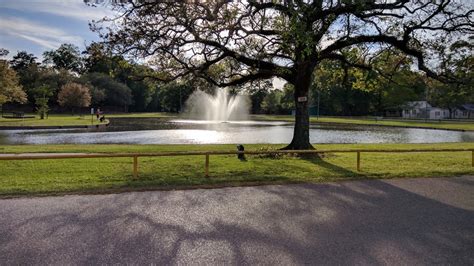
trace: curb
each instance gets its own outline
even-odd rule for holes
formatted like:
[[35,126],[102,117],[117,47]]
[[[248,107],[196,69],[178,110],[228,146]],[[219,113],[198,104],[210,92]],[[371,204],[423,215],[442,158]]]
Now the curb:
[[104,124],[90,125],[84,125],[56,126],[0,126],[0,130],[24,130],[45,129],[83,129],[104,128],[108,126],[109,126],[110,122],[109,120],[108,122]]
[[410,126],[392,125],[372,124],[362,124],[350,123],[330,122],[310,122],[310,124],[322,124],[329,125],[333,124],[340,125],[345,125],[364,126],[385,127],[406,128],[424,129],[435,130],[458,131],[456,132],[474,132],[474,130],[459,129],[443,128],[430,127],[414,126]]

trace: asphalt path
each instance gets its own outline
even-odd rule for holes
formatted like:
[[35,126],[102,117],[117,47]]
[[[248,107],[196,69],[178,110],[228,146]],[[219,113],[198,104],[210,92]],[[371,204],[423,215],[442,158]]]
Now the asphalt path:
[[166,264],[322,264],[379,265],[394,264],[398,265],[435,264],[474,265],[474,177],[451,178],[433,178],[376,180],[317,184],[283,185],[196,190],[139,192],[104,195],[74,195],[58,197],[7,199],[0,200],[0,265],[43,264]]

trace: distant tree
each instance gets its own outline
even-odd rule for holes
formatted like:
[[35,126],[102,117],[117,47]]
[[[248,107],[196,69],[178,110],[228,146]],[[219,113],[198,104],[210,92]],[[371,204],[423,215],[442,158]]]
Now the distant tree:
[[424,94],[426,87],[424,79],[422,74],[412,70],[413,60],[404,54],[396,50],[387,49],[382,51],[365,64],[371,64],[372,69],[368,70],[356,69],[351,69],[350,72],[354,79],[352,83],[353,88],[367,92],[370,96],[370,107],[372,112],[377,115],[382,115],[385,110],[401,108],[406,102],[410,101],[419,100]]
[[80,54],[79,48],[72,44],[62,44],[58,49],[44,52],[43,55],[44,58],[43,63],[50,65],[54,68],[58,70],[63,69],[74,72],[79,73],[82,71],[82,60]]
[[114,57],[112,61],[113,63],[112,67],[111,76],[116,80],[126,85],[131,90],[132,98],[132,102],[130,108],[134,111],[144,111],[149,103],[151,102],[151,97],[153,93],[156,89],[158,85],[158,81],[147,78],[141,78],[141,76],[147,73],[153,72],[153,70],[146,66],[128,62],[122,58]]
[[60,106],[67,107],[71,108],[72,113],[74,114],[74,108],[79,107],[86,107],[90,106],[91,101],[91,97],[89,88],[81,84],[75,83],[68,83],[62,87],[58,95],[58,102]]
[[7,49],[3,48],[0,47],[0,57],[3,57],[8,55],[9,53],[9,51]]
[[46,86],[51,93],[51,95],[49,98],[49,105],[57,104],[57,95],[61,87],[68,83],[72,82],[77,78],[65,69],[57,70],[50,68],[33,63],[19,70],[18,75],[20,79],[20,83],[28,96],[28,101],[33,104],[35,103],[37,97],[42,97],[41,94],[36,93],[39,87]]
[[442,61],[444,75],[452,77],[452,82],[442,82],[428,78],[429,93],[429,98],[434,105],[444,108],[447,108],[450,112],[450,119],[454,113],[454,109],[465,103],[474,103],[474,54],[473,56],[474,46],[472,43],[474,37],[467,41],[460,41],[453,43],[450,47],[438,46],[438,53]]
[[105,49],[103,44],[93,42],[82,52],[84,65],[84,72],[89,73],[102,73],[108,75],[113,78],[123,82],[131,78],[127,76],[133,71],[133,67],[131,63],[126,60],[123,56],[118,55],[114,55],[109,51]]
[[45,115],[47,117],[48,114],[50,109],[49,110],[48,101],[49,99],[46,97],[38,97],[40,98],[36,98],[35,104],[37,113],[40,115],[40,119],[45,119]]
[[161,105],[160,92],[159,88],[157,88],[153,93],[151,96],[151,100],[147,107],[146,111],[150,112],[154,112],[161,111],[162,109]]
[[264,99],[269,92],[272,87],[272,85],[271,80],[257,80],[259,81],[250,82],[246,88],[246,93],[248,94],[251,101],[251,113],[258,114],[263,112],[262,108],[261,106]]
[[264,112],[268,114],[278,114],[280,109],[280,104],[283,94],[281,90],[276,89],[269,92],[265,97],[262,103],[261,107]]
[[93,43],[86,47],[86,49],[82,53],[84,56],[84,64],[85,72],[90,73],[97,73],[112,74],[113,63],[114,59],[112,55],[104,49],[103,45],[98,43]]
[[19,81],[28,96],[28,102],[34,103],[35,97],[32,93],[33,89],[40,85],[38,84],[41,75],[40,70],[39,63],[35,62],[37,58],[32,54],[31,54],[26,51],[20,51],[15,55],[13,57],[11,61],[10,59],[10,64],[12,68],[16,71],[19,77]]
[[426,86],[423,76],[418,72],[411,70],[413,61],[404,54],[392,49],[383,50],[375,56],[367,58],[360,49],[355,48],[343,51],[347,57],[357,60],[362,64],[372,66],[366,69],[351,67],[340,62],[325,60],[318,65],[313,76],[311,94],[313,105],[317,102],[318,94],[320,98],[320,108],[325,114],[340,115],[366,115],[370,114],[381,115],[388,109],[399,109],[407,101],[419,100],[423,97]]
[[280,101],[280,112],[284,114],[291,114],[291,111],[293,111],[295,107],[293,98],[294,92],[294,85],[288,83],[284,85],[282,95]]
[[157,81],[146,78],[141,78],[143,74],[153,72],[153,70],[146,66],[128,62],[121,56],[113,55],[105,49],[103,45],[99,43],[93,43],[86,47],[86,49],[83,53],[84,57],[85,72],[90,73],[102,73],[109,76],[117,81],[127,85],[130,89],[132,94],[132,104],[129,108],[133,111],[143,111],[147,109],[148,104],[152,101],[152,97],[158,85]]
[[184,110],[184,105],[189,96],[191,95],[195,88],[188,83],[170,82],[170,83],[163,85],[159,88],[159,93],[160,105],[163,111],[170,112],[180,112]]
[[25,103],[27,100],[26,93],[23,91],[16,73],[13,69],[9,67],[7,60],[0,60],[0,110],[2,110],[2,106],[6,103],[11,102]]
[[12,59],[10,62],[11,67],[16,71],[19,72],[25,71],[32,65],[39,65],[36,61],[37,57],[36,57],[32,54],[30,54],[26,51],[19,51]]
[[69,83],[76,82],[77,78],[66,69],[56,70],[49,68],[39,68],[39,77],[35,83],[35,87],[33,90],[33,94],[36,96],[35,92],[37,88],[46,85],[51,92],[51,96],[49,102],[50,106],[51,105],[57,104],[58,94],[61,88],[65,85]]
[[48,86],[44,85],[36,88],[34,93],[35,95],[35,101],[36,109],[39,115],[40,115],[40,119],[43,119],[48,115],[49,109],[50,111],[48,102],[53,93],[51,89]]
[[313,77],[310,96],[312,99],[312,104],[317,103],[318,94],[320,95],[319,108],[324,114],[343,115],[364,115],[368,114],[370,109],[371,95],[368,91],[357,88],[354,87],[354,83],[357,81],[356,74],[359,69],[353,68],[346,66],[340,62],[329,60],[323,60],[315,70]]
[[311,95],[314,103],[318,100],[314,98],[319,94],[321,95],[320,103],[323,107],[322,109],[334,114],[341,115],[343,114],[348,115],[348,111],[350,110],[350,105],[348,102],[348,97],[346,97],[351,89],[348,85],[348,73],[344,71],[341,63],[336,61],[324,60],[318,66],[315,70],[313,77],[311,91],[312,91]]
[[294,87],[290,84],[285,84],[282,90],[280,89],[276,89],[268,91],[261,103],[261,108],[264,113],[271,114],[290,114],[294,109],[293,93]]
[[101,106],[106,98],[106,93],[105,89],[102,89],[91,85],[90,87],[91,97],[91,104],[94,106]]
[[93,90],[95,96],[105,93],[105,96],[102,101],[97,101],[98,99],[95,100],[96,103],[100,102],[105,105],[116,106],[124,107],[124,111],[127,110],[127,107],[132,104],[132,96],[130,88],[126,85],[113,79],[113,78],[105,74],[101,73],[88,73],[90,74],[83,75],[81,79],[83,83],[88,83],[95,88]]
[[19,78],[19,82],[21,85],[23,89],[27,94],[28,98],[28,102],[33,103],[34,101],[34,97],[32,93],[33,89],[38,86],[39,86],[39,82],[41,75],[41,70],[39,66],[37,65],[30,65],[29,67],[23,70],[20,70],[17,74]]

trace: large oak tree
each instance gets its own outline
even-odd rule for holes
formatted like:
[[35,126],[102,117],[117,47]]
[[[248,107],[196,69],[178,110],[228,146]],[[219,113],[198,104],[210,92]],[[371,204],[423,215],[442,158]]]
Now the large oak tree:
[[[108,47],[118,52],[136,57],[149,57],[161,74],[155,77],[167,81],[190,75],[201,77],[218,86],[228,86],[237,85],[251,81],[278,77],[293,85],[296,114],[293,139],[286,149],[310,149],[309,132],[308,93],[315,67],[323,60],[336,60],[351,66],[366,67],[355,58],[346,58],[344,51],[355,46],[365,50],[367,55],[375,55],[377,51],[391,47],[415,59],[418,68],[432,77],[438,76],[427,60],[431,44],[460,38],[459,34],[473,35],[473,10],[470,1],[457,1],[443,0],[431,1],[413,0],[332,0],[234,1],[147,1],[137,0],[115,7],[120,13],[119,17],[93,24],[92,28],[100,33]],[[226,68],[218,75],[210,75],[216,66]]]

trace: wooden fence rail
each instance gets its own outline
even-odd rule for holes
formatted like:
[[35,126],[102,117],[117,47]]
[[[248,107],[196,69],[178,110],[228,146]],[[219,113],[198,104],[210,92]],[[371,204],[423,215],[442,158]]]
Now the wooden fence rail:
[[336,153],[356,153],[357,171],[360,171],[361,159],[361,153],[411,153],[434,152],[470,152],[472,157],[472,167],[474,167],[474,149],[394,149],[390,150],[386,149],[356,149],[351,150],[285,150],[263,151],[204,151],[182,152],[170,152],[148,153],[98,153],[56,154],[52,153],[48,154],[43,153],[39,154],[4,154],[0,155],[0,160],[29,160],[52,159],[64,159],[87,158],[122,158],[124,157],[133,158],[133,176],[138,178],[138,157],[153,157],[176,156],[197,156],[201,155],[205,156],[205,176],[209,178],[209,163],[210,155],[230,155],[245,154],[249,155],[268,154],[313,154]]

